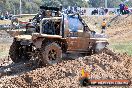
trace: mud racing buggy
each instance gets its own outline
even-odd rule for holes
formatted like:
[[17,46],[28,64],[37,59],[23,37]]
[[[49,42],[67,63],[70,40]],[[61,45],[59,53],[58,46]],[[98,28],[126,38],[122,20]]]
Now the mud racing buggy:
[[10,48],[10,50],[9,55],[13,62],[18,63],[16,62],[26,61],[30,60],[32,58],[36,58],[42,62],[44,66],[45,64],[49,65],[52,65],[53,63],[57,63],[61,61],[62,59],[63,54],[70,53],[76,53],[76,54],[80,53],[90,55],[96,53],[97,53],[102,50],[106,47],[108,43],[106,38],[101,38],[103,37],[97,38],[93,37],[96,35],[94,31],[91,31],[87,25],[84,21],[79,14],[61,14],[60,9],[61,8],[52,7],[48,7],[40,6],[41,11],[42,9],[42,14],[39,16],[36,17],[40,18],[35,20],[37,26],[33,27],[35,29],[30,29],[31,27],[26,27],[28,28],[31,30],[38,30],[36,31],[31,32],[33,33],[27,35],[25,34],[20,34],[20,33],[16,36],[14,36],[14,40]]

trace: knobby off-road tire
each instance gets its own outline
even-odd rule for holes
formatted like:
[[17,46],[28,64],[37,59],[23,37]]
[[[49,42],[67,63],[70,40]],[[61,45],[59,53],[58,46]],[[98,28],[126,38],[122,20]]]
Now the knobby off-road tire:
[[62,58],[62,52],[61,48],[57,43],[53,42],[51,43],[43,44],[42,47],[42,61],[44,65],[52,65],[52,64],[61,62]]
[[30,54],[26,53],[24,54],[20,53],[23,51],[21,47],[20,42],[16,41],[14,41],[10,47],[9,53],[11,60],[15,63],[24,62],[30,60],[31,57]]

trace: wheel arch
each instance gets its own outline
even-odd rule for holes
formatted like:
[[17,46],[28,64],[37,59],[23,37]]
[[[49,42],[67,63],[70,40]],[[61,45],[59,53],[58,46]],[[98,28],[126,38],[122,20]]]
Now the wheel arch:
[[34,44],[36,48],[42,48],[42,45],[44,45],[48,43],[48,42],[52,43],[50,42],[55,42],[56,43],[61,47],[62,51],[62,52],[66,52],[68,47],[66,40],[67,39],[54,38],[45,38],[40,37],[36,38],[33,42],[33,44]]
[[45,38],[42,42],[42,44],[46,44],[47,42],[51,42],[49,43],[54,42],[56,43],[61,47],[62,51],[62,52],[66,52],[68,47],[67,44],[66,40],[65,39],[53,38]]

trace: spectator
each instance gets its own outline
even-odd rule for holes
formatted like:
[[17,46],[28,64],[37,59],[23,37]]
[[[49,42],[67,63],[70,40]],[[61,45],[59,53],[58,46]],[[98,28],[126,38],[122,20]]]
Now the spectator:
[[75,3],[74,10],[76,13],[77,11],[77,5]]
[[8,19],[9,14],[7,10],[5,14],[5,19]]
[[9,20],[11,20],[11,19],[13,15],[14,14],[9,14]]
[[5,18],[6,19],[8,19],[8,15],[6,13]]
[[120,10],[120,14],[122,14],[123,16],[124,12],[124,8],[125,6],[122,1],[120,5],[119,4]]
[[104,9],[105,14],[109,13],[108,12],[108,9]]
[[102,29],[102,32],[100,33],[104,33],[106,28],[106,20],[104,18],[103,21],[101,25]]
[[84,13],[86,13],[86,9],[84,9]]
[[95,15],[98,14],[98,9],[97,8],[95,9],[91,12],[91,15]]
[[4,18],[3,14],[1,15],[0,16],[0,20],[4,20]]
[[124,14],[129,14],[128,6],[125,5],[124,10]]
[[98,14],[98,8],[95,9],[97,14]]
[[99,15],[104,15],[105,12],[103,7],[101,7],[99,11]]

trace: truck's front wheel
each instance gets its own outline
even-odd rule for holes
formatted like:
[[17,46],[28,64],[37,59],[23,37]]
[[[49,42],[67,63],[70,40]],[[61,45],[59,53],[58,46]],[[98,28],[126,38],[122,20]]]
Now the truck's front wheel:
[[42,60],[44,64],[51,65],[55,63],[57,63],[61,61],[62,57],[62,52],[61,48],[57,43],[53,42],[54,43],[49,43],[45,45],[45,43],[42,47],[42,58],[43,56]]

